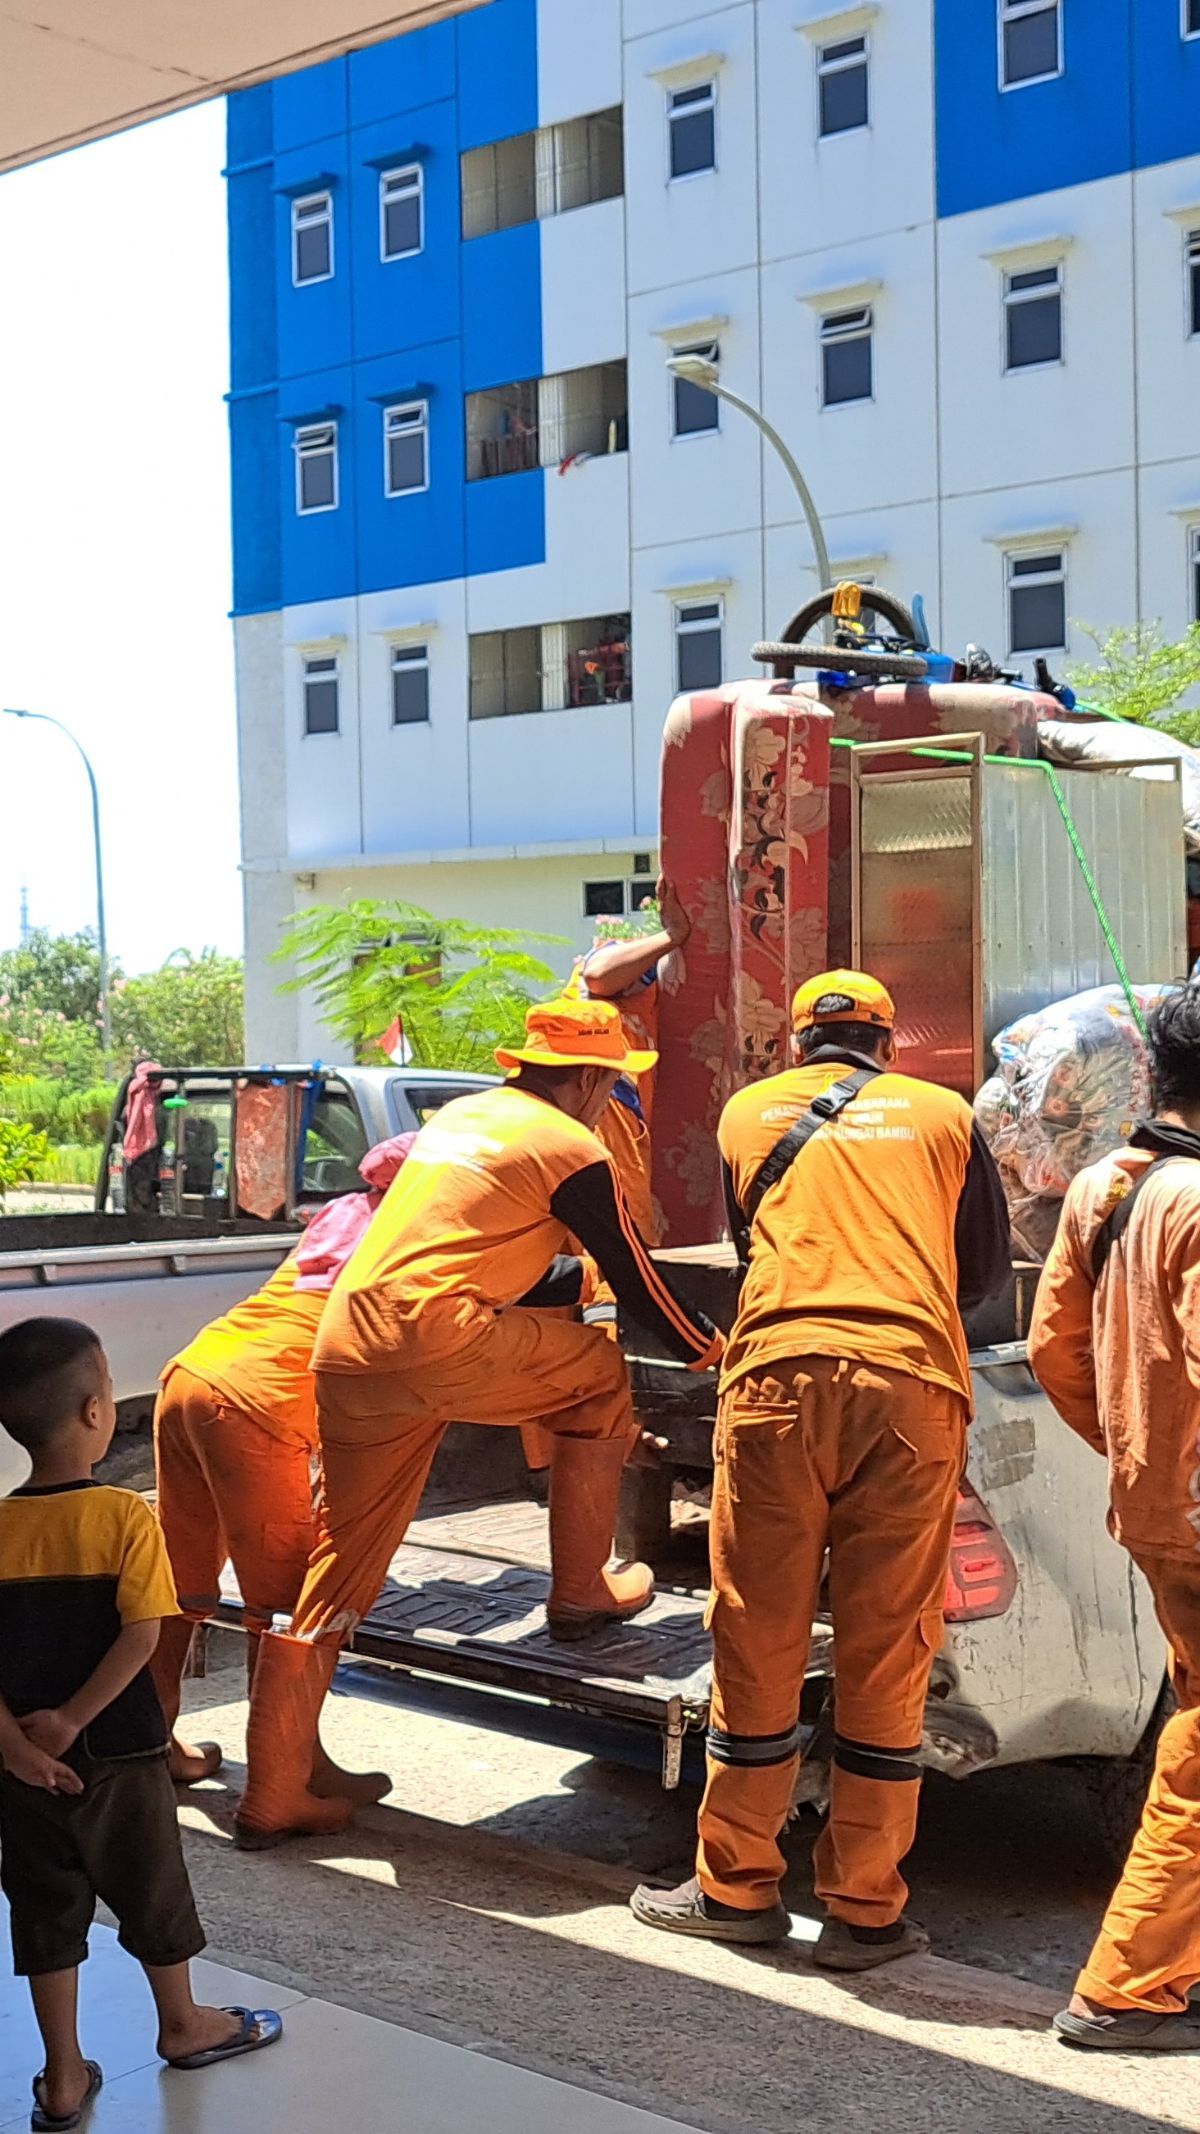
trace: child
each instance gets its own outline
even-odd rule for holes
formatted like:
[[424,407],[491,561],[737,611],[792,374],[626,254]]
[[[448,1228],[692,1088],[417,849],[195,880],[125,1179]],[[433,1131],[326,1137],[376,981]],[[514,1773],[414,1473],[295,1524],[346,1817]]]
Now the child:
[[94,1331],[73,1320],[43,1318],[24,1321],[0,1335],[0,1422],[33,1460],[29,1482],[0,1502],[0,1826],[0,1880],[10,1905],[15,1971],[28,1977],[47,2062],[34,2084],[33,2130],[74,2128],[102,2083],[101,2069],[81,2056],[76,2025],[77,1980],[98,1893],[117,1917],[121,1944],[143,1964],[159,2012],[158,2050],[170,2066],[190,2069],[273,2043],[283,2028],[276,2012],[196,2006],[188,1964],[205,1947],[183,1859],[166,1756],[167,1730],[148,1670],[162,1620],[179,1612],[163,1544],[153,1514],[137,1494],[94,1483],[90,1472],[107,1451],[116,1425],[108,1361]]

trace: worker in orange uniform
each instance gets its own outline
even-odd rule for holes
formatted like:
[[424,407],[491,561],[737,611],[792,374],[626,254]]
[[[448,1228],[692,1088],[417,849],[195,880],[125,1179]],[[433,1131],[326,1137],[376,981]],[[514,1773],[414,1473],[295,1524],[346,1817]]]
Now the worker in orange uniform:
[[903,1914],[907,1890],[899,1868],[916,1834],[923,1713],[931,1665],[942,1638],[944,1595],[970,1402],[968,1352],[960,1312],[1001,1287],[1009,1274],[1009,1224],[997,1172],[962,1097],[894,1071],[893,1001],[873,977],[841,969],[807,981],[793,1000],[795,1067],[745,1088],[728,1102],[718,1128],[731,1226],[747,1271],[720,1384],[712,1522],[714,1677],[696,1876],[677,1890],[637,1889],[632,1908],[646,1925],[731,1942],[774,1942],[789,1932],[778,1889],[786,1865],[777,1841],[793,1797],[800,1747],[799,1703],[827,1548],[836,1657],[835,1740],[829,1821],[815,1851],[816,1891],[828,1911],[814,1954],[829,1969],[860,1971],[929,1946],[926,1932]]
[[[316,1534],[312,1468],[317,1442],[312,1346],[333,1283],[417,1138],[410,1132],[371,1149],[360,1168],[368,1191],[344,1195],[318,1212],[296,1247],[259,1290],[203,1329],[164,1369],[154,1422],[157,1507],[182,1613],[164,1622],[151,1668],[170,1731],[170,1774],[180,1784],[194,1784],[219,1770],[222,1750],[213,1742],[192,1746],[176,1737],[182,1681],[195,1627],[218,1611],[220,1573],[228,1556],[237,1577],[248,1635],[248,1673],[252,1682],[259,1640],[275,1614],[291,1614],[304,1577]],[[379,1773],[360,1780],[336,1768],[318,1745],[312,1782],[319,1792],[336,1784],[360,1798],[379,1798],[388,1785]]]
[[1109,1529],[1143,1570],[1170,1649],[1172,1683],[1180,1708],[1163,1726],[1140,1828],[1069,2007],[1056,2018],[1056,2029],[1073,2044],[1116,2050],[1200,2050],[1200,2022],[1187,2013],[1190,1990],[1200,1981],[1200,986],[1193,982],[1165,999],[1151,1020],[1148,1040],[1156,1110],[1127,1146],[1086,1169],[1072,1182],[1039,1287],[1029,1339],[1030,1365],[1063,1419],[1110,1464]]
[[[657,1049],[658,987],[666,957],[688,939],[692,922],[672,885],[660,876],[656,893],[661,925],[652,932],[625,939],[598,942],[576,966],[565,992],[569,998],[611,1000],[620,1014],[624,1036],[630,1049],[653,1053]],[[595,1127],[596,1135],[611,1156],[627,1202],[643,1238],[651,1245],[658,1243],[658,1222],[653,1198],[650,1133],[654,1076],[652,1069],[637,1077],[621,1076]],[[582,1298],[591,1323],[600,1324],[616,1339],[616,1301],[611,1287],[600,1279],[594,1265],[585,1261]],[[537,1421],[522,1425],[521,1434],[526,1463],[534,1474],[544,1474],[553,1462],[553,1435]]]
[[437,1445],[450,1420],[515,1425],[539,1416],[556,1441],[550,1499],[552,1579],[547,1611],[552,1636],[574,1640],[640,1612],[653,1596],[653,1578],[644,1564],[608,1569],[622,1466],[638,1435],[625,1359],[603,1332],[536,1307],[569,1302],[579,1286],[579,1262],[555,1265],[569,1237],[579,1238],[627,1307],[694,1371],[714,1364],[723,1346],[715,1329],[662,1281],[632,1218],[611,1161],[592,1131],[620,1074],[645,1074],[656,1055],[627,1047],[617,1010],[607,1003],[561,999],[529,1010],[525,1047],[496,1054],[508,1082],[450,1103],[420,1132],[407,1164],[330,1297],[314,1354],[324,1486],[320,1537],[287,1635],[266,1636],[254,1685],[248,1737],[249,1780],[236,1825],[242,1844],[267,1845],[292,1830],[340,1830],[352,1803],[317,1798],[306,1784],[318,1714],[342,1644],[377,1598],[420,1496]]

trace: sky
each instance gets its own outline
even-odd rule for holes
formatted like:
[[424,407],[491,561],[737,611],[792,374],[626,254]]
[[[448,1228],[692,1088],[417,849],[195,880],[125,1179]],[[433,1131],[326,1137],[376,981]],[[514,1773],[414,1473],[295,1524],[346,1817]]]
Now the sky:
[[[110,954],[130,973],[155,967],[177,947],[241,950],[226,411],[228,306],[224,196],[224,102],[218,101],[0,178],[0,249],[7,293],[0,344],[0,402],[8,417],[0,492],[0,704],[53,714],[75,732],[93,761],[99,785]],[[18,941],[23,885],[32,924],[66,932],[95,924],[95,877],[86,774],[69,742],[49,728],[0,716],[0,949]]]

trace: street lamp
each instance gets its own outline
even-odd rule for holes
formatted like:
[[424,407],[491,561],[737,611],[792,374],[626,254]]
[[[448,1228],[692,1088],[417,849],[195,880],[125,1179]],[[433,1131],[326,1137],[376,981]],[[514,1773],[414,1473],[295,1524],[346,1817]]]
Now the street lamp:
[[94,771],[88,755],[74,733],[59,720],[47,714],[14,707],[0,707],[0,714],[21,719],[31,719],[54,726],[73,744],[82,760],[89,783],[91,797],[96,883],[97,935],[99,966],[99,997],[102,1051],[106,1068],[110,1056],[111,1040],[104,888],[98,788]]
[[832,583],[830,562],[822,528],[811,493],[795,459],[779,434],[758,409],[720,383],[716,366],[710,359],[698,353],[685,353],[667,358],[667,368],[674,375],[727,402],[743,412],[768,440],[784,464],[802,507],[814,549],[820,586],[823,591]]

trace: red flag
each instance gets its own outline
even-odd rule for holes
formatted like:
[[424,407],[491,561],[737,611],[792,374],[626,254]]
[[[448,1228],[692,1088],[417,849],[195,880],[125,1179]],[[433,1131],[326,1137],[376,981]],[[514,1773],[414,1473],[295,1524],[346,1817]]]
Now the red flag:
[[411,1056],[404,1035],[403,1021],[397,1016],[387,1030],[374,1041],[395,1064],[407,1064]]

